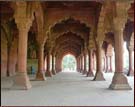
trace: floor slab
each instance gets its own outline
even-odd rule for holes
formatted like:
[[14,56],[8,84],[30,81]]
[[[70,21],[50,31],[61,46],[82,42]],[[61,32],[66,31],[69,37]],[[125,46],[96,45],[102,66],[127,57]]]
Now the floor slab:
[[52,77],[48,77],[46,81],[34,81],[34,76],[30,77],[31,79],[32,88],[29,90],[14,90],[10,88],[12,86],[13,82],[12,83],[12,78],[2,78],[1,83],[2,88],[1,91],[1,105],[4,106],[4,105],[9,106],[51,106],[49,105],[56,106],[133,106],[134,104],[134,77],[128,77],[128,81],[130,84],[132,88],[132,90],[125,91],[127,90],[119,91],[109,90],[108,88],[111,83],[113,75],[115,74],[111,73],[104,73],[104,78],[105,76],[106,81],[92,81],[94,77],[87,77],[79,73],[75,72],[62,72]]

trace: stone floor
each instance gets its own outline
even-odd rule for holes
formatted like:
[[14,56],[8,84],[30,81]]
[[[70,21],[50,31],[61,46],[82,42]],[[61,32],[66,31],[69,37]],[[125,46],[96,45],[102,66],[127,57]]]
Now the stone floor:
[[21,106],[50,106],[48,105],[57,106],[84,106],[112,106],[133,106],[134,104],[134,77],[128,77],[128,80],[132,88],[132,90],[128,91],[119,91],[109,90],[108,88],[110,84],[112,79],[113,73],[108,73],[104,74],[106,81],[92,81],[93,77],[86,77],[79,73],[75,72],[61,72],[51,78],[47,78],[47,80],[45,81],[34,81],[32,76],[31,79],[31,83],[33,87],[29,90],[14,90],[9,88],[13,85],[12,84],[11,78],[2,78],[1,83],[2,88],[1,91],[1,105],[14,106],[12,105]]

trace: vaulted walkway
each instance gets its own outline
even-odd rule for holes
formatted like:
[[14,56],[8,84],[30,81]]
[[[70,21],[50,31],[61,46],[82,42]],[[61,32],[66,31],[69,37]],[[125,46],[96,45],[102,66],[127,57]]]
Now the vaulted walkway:
[[132,88],[132,90],[126,91],[114,91],[107,89],[110,84],[112,80],[114,73],[104,73],[104,78],[105,76],[106,81],[92,81],[94,77],[87,77],[77,72],[61,72],[51,78],[47,76],[47,81],[35,81],[33,76],[30,76],[32,86],[34,87],[29,90],[16,90],[9,88],[11,87],[13,82],[11,77],[6,78],[2,78],[2,89],[1,93],[2,93],[1,97],[1,101],[3,106],[6,105],[6,106],[11,105],[33,106],[48,105],[55,105],[60,106],[64,105],[64,106],[68,105],[73,106],[83,106],[87,105],[96,106],[102,106],[109,105],[113,106],[117,105],[117,106],[121,105],[128,106],[133,106],[134,98],[134,77],[127,77],[129,83]]

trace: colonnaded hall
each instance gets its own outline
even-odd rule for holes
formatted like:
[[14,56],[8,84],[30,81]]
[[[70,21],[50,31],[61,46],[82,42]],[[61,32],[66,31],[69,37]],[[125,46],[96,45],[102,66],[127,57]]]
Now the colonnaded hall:
[[134,0],[92,0],[82,1],[74,0],[76,1],[69,0],[65,1],[63,0],[55,1],[51,0],[39,1],[29,1],[22,0],[18,1],[0,1],[0,13],[1,49],[1,105],[4,106],[130,106],[134,106]]

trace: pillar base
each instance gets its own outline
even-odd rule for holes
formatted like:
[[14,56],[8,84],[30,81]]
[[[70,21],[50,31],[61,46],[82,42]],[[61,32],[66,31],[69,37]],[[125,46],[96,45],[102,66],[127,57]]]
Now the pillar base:
[[37,72],[36,76],[36,80],[41,81],[47,80],[46,79],[44,73],[40,72]]
[[111,70],[107,70],[109,71],[105,71],[105,73],[112,73],[114,71]]
[[115,74],[114,74],[112,82],[109,88],[115,90],[131,90],[132,89],[129,84],[125,75],[121,72],[115,72]]
[[77,70],[75,70],[79,73],[81,71]]
[[99,72],[97,71],[95,76],[93,80],[96,81],[105,81],[105,79],[102,72]]
[[82,73],[83,75],[87,74],[87,71],[84,70]]
[[93,77],[94,75],[92,71],[90,71],[87,73],[87,77]]
[[28,72],[17,72],[15,76],[13,82],[14,80],[13,84],[12,89],[19,89],[22,90],[20,89],[25,90],[30,89],[32,87],[28,76],[27,73]]
[[54,70],[52,70],[52,74],[55,75],[56,75],[56,71]]
[[50,71],[46,71],[45,74],[46,77],[52,77],[52,72]]
[[82,73],[82,70],[80,70],[80,73]]
[[134,71],[132,69],[130,72],[129,70],[127,76],[134,76]]

